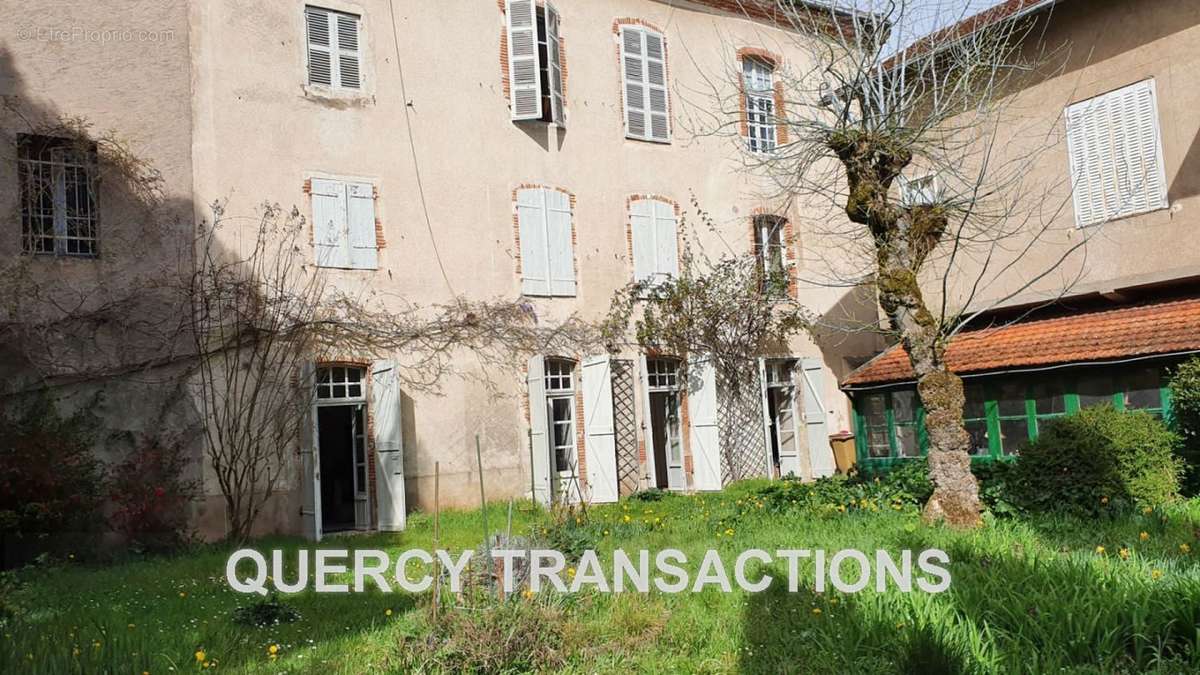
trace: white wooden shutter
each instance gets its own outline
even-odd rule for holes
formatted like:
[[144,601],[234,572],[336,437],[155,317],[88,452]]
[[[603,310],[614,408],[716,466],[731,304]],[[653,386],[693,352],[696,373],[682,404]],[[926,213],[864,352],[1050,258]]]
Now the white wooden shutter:
[[691,453],[693,461],[693,487],[697,490],[720,490],[722,486],[720,451],[720,438],[718,426],[718,398],[714,365],[706,358],[693,358],[689,359],[687,401],[690,426]]
[[399,531],[405,529],[406,519],[405,482],[400,388],[398,374],[394,363],[388,359],[373,364],[371,384],[372,398],[370,411],[373,419],[375,442],[376,468],[375,475],[379,530],[384,531]]
[[523,294],[531,296],[547,296],[551,294],[548,242],[545,221],[544,190],[537,188],[529,188],[517,191],[517,212],[519,228]]
[[359,50],[359,18],[355,16],[341,13],[333,13],[337,36],[338,86],[353,89],[361,89],[361,60]]
[[649,120],[649,140],[668,142],[670,137],[668,120],[669,110],[666,73],[665,46],[663,35],[650,31],[644,31],[647,84],[647,105]]
[[545,6],[545,13],[548,59],[548,68],[550,79],[550,98],[553,122],[560,127],[565,127],[565,101],[563,93],[562,60],[559,36],[560,17],[554,6],[547,2]]
[[581,385],[583,389],[583,412],[585,419],[585,429],[587,458],[587,480],[590,502],[595,503],[609,503],[618,501],[618,490],[614,420],[610,361],[607,354],[585,358],[581,364]]
[[552,497],[550,477],[551,471],[551,462],[548,436],[546,399],[545,394],[545,366],[544,357],[535,354],[528,362],[527,378],[529,418],[531,430],[532,460],[532,499],[545,505],[549,505]]
[[678,273],[678,254],[677,223],[673,205],[663,201],[654,200],[655,264],[655,272],[662,277],[675,277]]
[[309,84],[333,86],[333,54],[330,27],[330,11],[313,7],[305,7],[305,18],[307,38],[307,56]]
[[347,227],[347,208],[345,184],[339,181],[314,178],[310,180],[314,243],[318,267],[350,267],[350,260]]
[[814,478],[832,475],[836,469],[829,440],[828,427],[823,401],[823,371],[820,360],[813,358],[805,358],[801,360],[799,371],[804,384],[800,388],[803,399],[803,416],[806,428],[810,464]]
[[1161,135],[1158,118],[1154,80],[1147,80],[1068,106],[1066,113],[1068,154],[1077,224],[1083,226],[1167,206],[1166,183],[1161,151]]
[[656,464],[654,436],[652,428],[652,414],[650,398],[647,357],[642,353],[639,357],[640,372],[641,406],[642,407],[641,424],[642,436],[645,442],[646,452],[644,483],[643,487],[649,489],[657,486],[657,468]]
[[633,259],[635,280],[639,282],[646,281],[653,281],[657,271],[655,237],[654,208],[654,202],[650,200],[640,199],[632,202],[630,206],[630,220],[632,237]]
[[374,189],[371,183],[348,183],[347,188],[347,218],[349,234],[349,266],[356,269],[377,269],[377,242],[375,224],[375,208]]
[[542,118],[541,77],[538,60],[536,18],[536,8],[533,0],[506,0],[506,6],[511,118],[515,120],[535,120]]
[[773,423],[771,419],[769,406],[766,369],[766,362],[764,358],[757,358],[763,428],[766,452],[765,464],[766,476],[770,479],[774,479],[772,448],[770,428]]
[[302,527],[304,536],[312,541],[320,541],[322,537],[320,512],[321,506],[319,442],[316,389],[315,382],[315,365],[309,361],[300,366],[299,383],[302,394],[309,399],[308,413],[301,435],[301,443],[300,447],[302,479],[301,491],[302,495],[301,514]]
[[550,275],[550,294],[557,296],[574,296],[576,292],[570,202],[568,195],[557,190],[543,189],[542,193],[545,201],[545,208],[548,260]]

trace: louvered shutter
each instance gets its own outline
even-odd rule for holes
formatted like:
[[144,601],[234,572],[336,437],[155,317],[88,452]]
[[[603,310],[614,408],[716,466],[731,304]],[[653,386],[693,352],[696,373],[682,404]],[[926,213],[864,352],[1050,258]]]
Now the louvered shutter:
[[547,2],[545,6],[547,45],[549,68],[552,117],[552,121],[560,127],[565,126],[565,102],[563,94],[562,65],[561,51],[559,37],[559,15],[554,6]]
[[624,83],[624,99],[626,130],[626,136],[643,139],[647,137],[647,126],[645,104],[646,93],[642,30],[629,27],[622,27],[621,34],[622,68]]
[[359,18],[354,16],[335,12],[333,16],[336,26],[338,54],[338,66],[339,86],[354,89],[361,89],[361,79],[359,45]]
[[536,8],[533,0],[506,0],[508,56],[511,116],[513,120],[534,120],[542,118],[542,106],[540,76],[538,61],[536,25]]
[[557,190],[544,189],[546,224],[550,277],[550,291],[553,296],[574,296],[576,292],[570,204],[568,195]]
[[348,183],[347,188],[347,210],[349,234],[349,257],[350,267],[357,269],[377,269],[377,242],[375,226],[375,203],[373,186],[369,183]]
[[1167,206],[1165,175],[1161,155],[1161,142],[1154,81],[1148,80],[1069,106],[1066,112],[1068,153],[1077,223],[1082,226]]
[[668,105],[668,98],[666,76],[665,47],[663,37],[651,31],[644,31],[645,47],[647,94],[649,122],[649,138],[656,141],[669,142]]
[[347,209],[344,184],[338,181],[313,178],[311,182],[311,196],[313,224],[313,235],[318,267],[351,267],[347,237]]
[[655,213],[655,266],[656,272],[660,277],[675,277],[678,273],[678,257],[677,224],[673,206],[665,201],[653,201]]
[[517,194],[517,209],[520,243],[522,278],[522,291],[525,295],[536,296],[550,296],[550,275],[547,248],[548,244],[545,226],[545,212],[543,190],[535,188],[519,190]]
[[333,86],[333,55],[331,45],[331,36],[329,26],[329,11],[312,7],[305,7],[305,14],[307,38],[308,72],[310,84]]

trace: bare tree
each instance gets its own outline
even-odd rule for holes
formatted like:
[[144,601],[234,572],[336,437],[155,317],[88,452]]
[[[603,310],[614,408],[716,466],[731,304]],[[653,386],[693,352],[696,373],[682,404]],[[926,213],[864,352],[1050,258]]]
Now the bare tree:
[[[899,33],[934,16],[964,18],[964,2],[893,0],[835,3],[745,0],[746,12],[774,16],[792,30],[790,46],[804,57],[771,64],[779,93],[764,106],[746,108],[755,84],[748,69],[709,79],[707,104],[697,105],[690,121],[702,134],[734,136],[744,149],[746,121],[777,132],[742,154],[746,170],[765,178],[763,190],[805,211],[827,261],[819,273],[815,264],[805,284],[848,286],[872,284],[889,330],[907,351],[926,413],[929,470],[935,489],[925,509],[925,518],[968,527],[979,523],[978,486],[970,470],[970,440],[963,424],[964,386],[945,361],[948,342],[974,318],[1056,274],[1062,274],[1064,290],[1073,281],[1064,264],[1095,232],[1072,236],[1055,231],[1056,218],[1068,202],[1061,185],[1032,185],[1024,176],[1043,148],[1053,145],[1061,119],[1023,118],[1010,95],[1029,77],[1042,75],[1049,55],[1033,37],[1040,24],[1008,4],[913,42]],[[1032,272],[1025,254],[1050,241],[1058,255]]]
[[561,353],[600,343],[595,327],[571,317],[553,326],[539,323],[530,306],[517,300],[459,301],[425,308],[378,292],[349,293],[331,282],[327,272],[312,264],[307,246],[305,221],[294,208],[290,213],[266,203],[246,227],[242,219],[226,215],[223,205],[216,203],[212,225],[201,225],[197,267],[186,292],[191,304],[188,331],[194,342],[197,395],[203,406],[208,457],[226,504],[229,539],[245,540],[269,497],[295,468],[287,461],[299,443],[315,383],[304,365],[352,355],[356,358],[396,357],[400,377],[409,390],[436,391],[448,376],[468,374],[454,364],[466,354],[473,355],[486,369],[511,375],[532,353]]

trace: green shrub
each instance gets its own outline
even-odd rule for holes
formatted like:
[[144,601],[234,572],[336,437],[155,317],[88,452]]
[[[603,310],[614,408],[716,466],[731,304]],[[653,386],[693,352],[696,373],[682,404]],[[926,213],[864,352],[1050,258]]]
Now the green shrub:
[[1181,437],[1180,451],[1187,464],[1184,483],[1184,493],[1190,495],[1200,494],[1200,357],[1193,357],[1178,366],[1169,380],[1173,428]]
[[1034,511],[1072,511],[1088,514],[1097,514],[1132,506],[1158,506],[1178,496],[1181,461],[1174,453],[1179,438],[1156,418],[1144,411],[1120,412],[1106,405],[1051,420],[1044,424],[1037,439],[1023,449],[1014,472],[1014,494],[1021,507]]

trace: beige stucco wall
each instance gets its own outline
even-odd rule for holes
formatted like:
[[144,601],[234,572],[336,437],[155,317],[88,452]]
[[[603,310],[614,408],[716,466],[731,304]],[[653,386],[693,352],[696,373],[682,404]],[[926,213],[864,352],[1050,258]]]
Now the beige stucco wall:
[[[998,165],[1025,156],[1033,157],[1022,170],[1026,201],[1020,214],[1026,234],[1006,240],[991,265],[991,270],[1001,270],[1020,252],[1020,260],[1000,276],[991,275],[970,305],[979,309],[1015,293],[1010,303],[1052,298],[1063,293],[1104,292],[1131,285],[1200,274],[1200,242],[1194,234],[1200,217],[1200,6],[1191,0],[1158,0],[1149,3],[1126,0],[1064,1],[1041,19],[1030,35],[1044,38],[1040,43],[1030,40],[1024,52],[1030,59],[1041,59],[1040,74],[1003,102],[1004,118],[997,133]],[[1071,198],[1064,112],[1067,105],[1150,78],[1155,80],[1169,207],[1084,228],[1077,227]],[[956,300],[960,307],[980,267],[960,256],[955,274]],[[1035,245],[1029,247],[1031,233],[1043,231]]]
[[[699,241],[712,252],[748,248],[750,212],[773,205],[755,198],[756,186],[737,172],[736,150],[729,138],[693,138],[683,121],[686,102],[704,103],[704,74],[729,73],[737,47],[758,46],[797,59],[790,37],[758,24],[695,6],[639,0],[558,2],[567,62],[568,128],[510,121],[500,59],[504,16],[496,1],[397,3],[394,27],[387,2],[328,0],[320,5],[362,15],[365,85],[361,98],[325,98],[306,88],[302,2],[258,3],[218,0],[192,4],[195,190],[199,202],[228,197],[230,213],[250,213],[264,199],[310,211],[302,187],[306,178],[320,174],[370,179],[378,188],[377,211],[386,241],[377,272],[329,271],[339,284],[433,304],[459,294],[474,298],[518,298],[521,284],[515,266],[512,190],[523,182],[563,187],[575,195],[577,297],[534,300],[539,316],[560,318],[574,312],[595,319],[608,309],[612,292],[633,277],[626,242],[626,197],[648,193],[671,197],[691,216],[692,193],[717,222],[719,233],[699,232]],[[478,498],[473,437],[481,434],[489,494],[499,497],[527,490],[528,474],[522,383],[508,373],[499,375],[496,393],[464,381],[447,381],[439,397],[418,392],[405,399],[405,441],[410,503],[429,506],[433,463],[441,462],[443,500],[468,505]],[[641,18],[666,34],[675,136],[669,146],[624,139],[614,19]],[[848,427],[844,402],[832,372],[825,379],[831,432]],[[803,298],[821,313],[838,304],[845,290],[809,290]],[[801,338],[791,349],[796,356],[820,356],[812,342]],[[841,371],[845,365],[836,353],[828,361]]]

